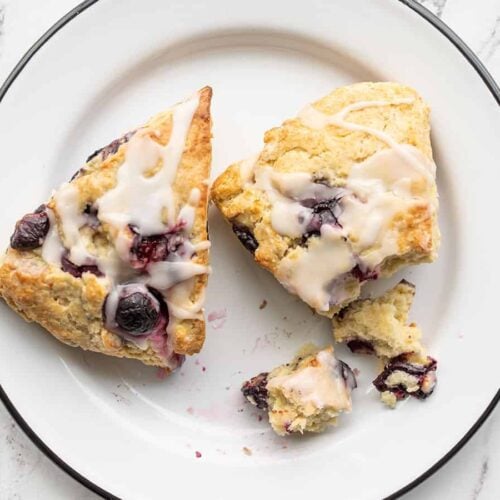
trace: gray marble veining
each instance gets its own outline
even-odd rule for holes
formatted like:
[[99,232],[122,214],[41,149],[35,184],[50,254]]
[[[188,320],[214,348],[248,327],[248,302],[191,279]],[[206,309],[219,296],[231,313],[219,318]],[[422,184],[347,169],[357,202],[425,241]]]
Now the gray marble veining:
[[447,3],[447,0],[422,0],[420,3],[441,18],[443,14],[443,12]]

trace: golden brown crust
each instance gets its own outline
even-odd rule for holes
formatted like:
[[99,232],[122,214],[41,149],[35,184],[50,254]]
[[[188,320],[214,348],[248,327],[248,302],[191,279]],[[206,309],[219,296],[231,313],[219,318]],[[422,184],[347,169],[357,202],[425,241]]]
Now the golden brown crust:
[[[90,273],[85,273],[79,279],[42,260],[40,249],[20,251],[9,248],[0,267],[0,294],[11,307],[28,321],[36,321],[61,341],[71,345],[113,356],[139,359],[143,363],[156,366],[165,366],[165,360],[152,348],[140,349],[104,328],[102,311],[109,285],[106,278],[99,278]],[[208,188],[206,180],[209,176],[211,161],[211,130],[210,103],[212,91],[208,86],[200,91],[199,105],[193,117],[182,158],[173,187],[178,207],[187,202],[191,189],[197,187],[201,192],[200,201],[195,212],[195,220],[190,237],[194,243],[207,240],[207,206]],[[80,207],[91,204],[116,184],[116,173],[124,161],[127,145],[123,144],[114,153],[103,159],[99,153],[87,163],[72,182],[78,191]],[[203,320],[181,320],[173,329],[173,346],[176,353],[183,354],[192,354],[202,349],[205,333],[205,324]],[[138,130],[164,145],[168,143],[172,128],[171,111],[165,111],[152,118]],[[113,228],[103,223],[101,228],[92,235],[95,250],[109,246],[113,236]],[[195,301],[203,295],[207,280],[206,274],[195,277],[195,284],[190,298]],[[208,264],[208,249],[197,252],[196,263]],[[58,221],[60,220],[55,203],[51,200],[47,205],[53,210]],[[59,229],[60,237],[65,237]]]
[[[309,128],[298,117],[284,121],[282,125],[266,132],[264,139],[265,144],[255,164],[255,169],[269,165],[276,172],[306,172],[312,174],[313,178],[322,178],[332,185],[343,186],[353,165],[368,159],[377,152],[389,148],[384,141],[363,131],[353,131],[331,124],[321,129]],[[431,161],[432,155],[430,139],[429,108],[414,89],[397,83],[386,82],[370,83],[355,84],[337,89],[313,104],[314,109],[331,116],[352,104],[361,101],[379,101],[396,102],[402,99],[412,98],[412,102],[387,106],[367,107],[349,113],[347,121],[383,131],[397,142],[414,146]],[[253,258],[276,276],[279,265],[284,256],[302,254],[301,240],[278,234],[272,227],[270,218],[271,204],[266,193],[250,186],[246,179],[242,179],[240,169],[243,162],[229,166],[213,183],[210,196],[223,215],[229,222],[247,227],[259,243]],[[386,259],[379,273],[385,276],[410,263],[429,262],[435,260],[439,239],[436,213],[430,214],[428,206],[421,206],[401,215],[391,223],[399,232],[398,250],[395,256]],[[325,314],[331,316],[340,308],[334,307]]]
[[[174,189],[182,203],[186,203],[192,188],[196,187],[200,190],[201,196],[196,212],[195,220],[191,234],[192,242],[196,243],[208,240],[207,223],[208,195],[209,185],[207,181],[209,179],[211,163],[211,120],[210,109],[212,90],[209,86],[200,90],[200,103],[194,116],[187,140],[187,145],[174,182]],[[181,354],[193,354],[199,352],[203,345],[205,337],[205,322],[198,319],[187,319],[179,322],[176,327],[176,333],[174,339],[174,350]],[[195,303],[204,294],[208,279],[207,273],[194,277],[195,283],[190,299]],[[209,250],[198,251],[194,262],[208,266],[209,258]]]

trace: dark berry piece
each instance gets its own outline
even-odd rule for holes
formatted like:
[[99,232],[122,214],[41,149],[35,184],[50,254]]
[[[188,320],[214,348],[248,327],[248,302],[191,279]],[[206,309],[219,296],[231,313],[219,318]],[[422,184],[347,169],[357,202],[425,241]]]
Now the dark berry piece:
[[47,205],[43,204],[39,206],[34,212],[36,214],[40,213],[45,212],[47,207],[45,206]]
[[183,226],[181,225],[166,233],[148,236],[142,236],[136,232],[134,228],[131,228],[135,234],[130,251],[130,264],[134,269],[143,270],[151,263],[166,260],[169,254],[178,252],[186,239],[181,232]]
[[100,222],[98,218],[98,212],[97,208],[93,205],[89,203],[87,203],[83,211],[87,221],[86,224],[93,229],[97,229],[100,225]]
[[70,274],[76,278],[81,278],[84,272],[88,272],[93,274],[98,277],[102,277],[103,274],[96,265],[91,264],[85,265],[76,265],[68,258],[67,254],[62,256],[61,261],[61,266],[62,270]]
[[85,171],[85,169],[84,168],[80,168],[80,169],[76,171],[70,179],[70,182],[76,179],[82,175]]
[[[103,161],[109,156],[116,153],[121,145],[129,141],[135,132],[136,131],[132,131],[115,140],[106,146],[95,151],[88,157],[86,161],[88,162],[95,158],[99,153],[101,156],[101,160]],[[79,175],[80,171],[78,171],[74,177]]]
[[258,248],[259,244],[255,237],[252,233],[247,227],[236,224],[232,224],[232,229],[240,241],[244,246],[248,250],[253,254],[256,250]]
[[374,354],[375,352],[373,346],[370,342],[358,339],[354,339],[347,342],[347,345],[351,352],[358,354]]
[[25,215],[22,219],[17,222],[13,235],[11,237],[10,243],[12,248],[20,250],[26,250],[38,248],[42,245],[50,227],[50,222],[44,206],[38,208],[36,212]]
[[120,328],[131,335],[142,335],[152,331],[159,319],[160,315],[160,305],[157,299],[150,293],[144,293],[137,291],[120,297],[116,311],[115,321]]
[[312,216],[311,220],[307,226],[306,231],[303,238],[307,239],[313,236],[319,236],[321,227],[322,225],[327,224],[334,226],[342,227],[338,220],[341,213],[341,209],[340,202],[343,196],[339,196],[331,199],[319,201],[313,200],[305,200],[301,201],[302,205],[312,209]]
[[374,270],[366,269],[362,269],[362,267],[358,265],[357,265],[351,270],[351,274],[357,279],[361,282],[378,279],[379,275],[378,271]]
[[357,386],[357,382],[354,373],[347,363],[344,362],[340,360],[338,360],[340,374],[346,383],[347,387],[351,390],[355,389]]
[[265,410],[268,409],[268,400],[267,381],[268,374],[267,372],[263,372],[247,381],[243,385],[241,389],[244,396],[249,402],[257,407],[257,408]]
[[[404,399],[410,395],[418,399],[425,399],[431,395],[437,382],[436,372],[437,366],[437,361],[431,357],[427,357],[426,364],[421,364],[413,363],[409,361],[410,354],[403,354],[395,358],[391,359],[385,367],[383,371],[373,382],[374,386],[381,392],[388,391],[392,392],[398,400]],[[408,387],[403,383],[396,385],[388,385],[387,380],[390,376],[398,371],[403,372],[412,377],[412,382],[419,386],[416,391],[408,391]]]

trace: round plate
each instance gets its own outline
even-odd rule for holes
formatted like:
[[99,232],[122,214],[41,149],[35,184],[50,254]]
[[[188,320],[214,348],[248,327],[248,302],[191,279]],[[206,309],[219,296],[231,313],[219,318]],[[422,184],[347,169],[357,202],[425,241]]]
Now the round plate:
[[411,9],[397,1],[352,0],[348,2],[270,0],[202,2],[181,0],[102,1],[83,4],[80,14],[48,40],[17,77],[2,101],[0,119],[3,165],[1,189],[0,239],[6,244],[16,218],[44,200],[54,186],[72,176],[89,153],[160,110],[208,83],[214,88],[213,119],[214,177],[232,162],[248,156],[261,148],[263,132],[339,85],[366,80],[396,80],[416,87],[432,107],[433,140],[441,199],[442,248],[437,263],[412,269],[376,285],[380,291],[404,275],[418,286],[413,316],[422,326],[430,352],[439,359],[439,386],[428,402],[407,401],[394,412],[382,407],[370,383],[376,372],[374,363],[337,348],[338,355],[361,371],[352,414],[343,416],[339,427],[320,435],[278,438],[241,397],[239,387],[243,379],[288,360],[306,340],[324,344],[332,341],[329,324],[287,293],[244,252],[215,209],[210,211],[213,268],[206,309],[219,319],[208,323],[206,346],[199,356],[189,359],[178,373],[162,381],[154,370],[126,360],[117,360],[67,347],[3,307],[0,322],[0,375],[4,400],[38,439],[83,481],[93,483],[95,490],[126,498],[164,498],[173,492],[189,492],[190,498],[251,499],[286,494],[289,500],[329,493],[343,499],[382,498],[406,487],[441,460],[481,418],[498,389],[497,353],[500,341],[492,332],[500,270],[496,265],[498,244],[496,192],[499,180],[496,155],[500,122],[496,91],[483,69],[474,68],[448,39]]

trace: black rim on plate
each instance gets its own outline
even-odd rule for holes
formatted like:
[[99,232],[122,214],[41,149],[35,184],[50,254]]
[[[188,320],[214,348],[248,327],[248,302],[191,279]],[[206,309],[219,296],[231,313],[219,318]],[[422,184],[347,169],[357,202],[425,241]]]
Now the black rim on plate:
[[[455,32],[429,10],[413,0],[397,0],[414,11],[434,27],[452,43],[476,71],[490,91],[496,101],[500,106],[500,89],[491,75],[476,55]],[[46,445],[20,414],[0,384],[0,399],[12,417],[31,440],[44,454],[69,475],[84,486],[104,498],[112,500],[119,498],[92,482],[75,470]],[[47,42],[61,29],[72,20],[100,0],[85,0],[65,15],[35,42],[16,65],[0,88],[0,102],[16,79],[27,64],[43,45]],[[424,481],[438,470],[446,463],[468,442],[490,415],[500,400],[500,390],[498,390],[489,405],[474,424],[456,445],[431,467],[407,485],[389,496],[384,500],[394,500],[400,497]]]

